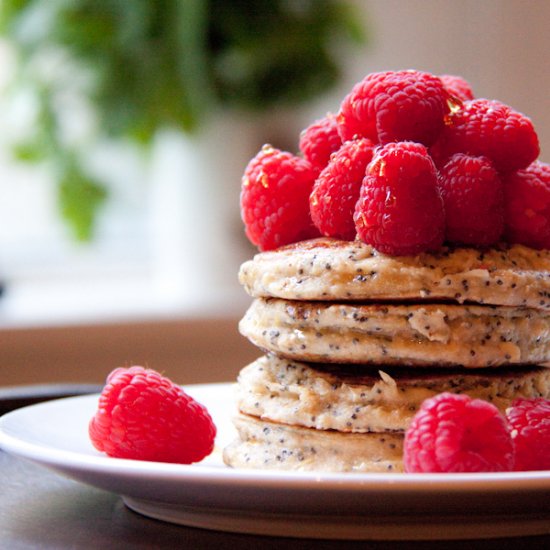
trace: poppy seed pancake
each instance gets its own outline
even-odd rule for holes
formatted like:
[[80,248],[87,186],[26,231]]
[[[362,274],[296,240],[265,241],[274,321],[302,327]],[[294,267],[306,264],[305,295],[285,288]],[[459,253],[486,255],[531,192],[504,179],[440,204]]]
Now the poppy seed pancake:
[[461,393],[491,402],[502,412],[517,398],[550,398],[550,368],[544,367],[466,370],[457,368],[444,371],[440,369],[376,368],[367,370],[360,366],[325,364],[311,364],[286,360],[274,355],[261,357],[243,369],[238,376],[237,405],[241,412],[271,421],[325,430],[336,430],[344,432],[396,432],[405,430],[424,400],[442,392]]
[[233,467],[252,468],[264,468],[304,471],[354,472],[400,472],[403,468],[402,458],[403,434],[355,433],[344,433],[337,431],[313,429],[270,422],[251,416],[240,414],[233,421],[240,437],[226,447],[223,454],[225,463]]
[[294,360],[303,361],[366,364],[398,364],[445,367],[460,365],[471,368],[491,367],[515,364],[539,364],[550,360],[550,312],[526,308],[448,304],[372,304],[296,301],[277,299],[255,299],[239,325],[240,332],[260,348]]
[[359,241],[343,241],[327,238],[319,238],[260,253],[242,265],[239,274],[239,280],[249,294],[254,297],[277,297],[292,300],[357,301],[419,301],[450,300],[456,302],[550,309],[550,250],[534,250],[521,245],[505,245],[484,250],[469,248],[442,248],[436,253],[424,253],[414,256],[393,257],[380,253],[370,246]]

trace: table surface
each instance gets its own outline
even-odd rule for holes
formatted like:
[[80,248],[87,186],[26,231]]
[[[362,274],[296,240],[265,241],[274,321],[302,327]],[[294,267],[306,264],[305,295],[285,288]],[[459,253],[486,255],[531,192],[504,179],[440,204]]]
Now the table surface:
[[[92,549],[131,548],[163,548],[167,547],[216,548],[227,546],[242,549],[260,548],[267,550],[274,548],[297,549],[314,548],[322,550],[326,548],[419,549],[441,549],[442,541],[389,542],[385,541],[333,541],[281,538],[219,532],[179,526],[147,518],[128,510],[118,495],[87,486],[61,476],[43,467],[12,456],[0,450],[0,547],[12,550],[35,549]],[[445,541],[446,550],[469,548],[491,549],[550,548],[550,535],[542,536],[474,541]],[[29,402],[58,396],[55,392],[40,390],[41,397],[29,395],[15,399],[11,392],[9,407],[6,399],[1,410],[24,405],[27,398]]]

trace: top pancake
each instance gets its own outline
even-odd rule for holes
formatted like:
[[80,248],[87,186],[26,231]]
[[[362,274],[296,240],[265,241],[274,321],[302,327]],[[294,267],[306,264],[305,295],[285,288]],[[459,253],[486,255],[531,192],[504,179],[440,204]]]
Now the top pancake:
[[425,253],[415,256],[392,257],[378,252],[372,247],[359,241],[343,241],[327,238],[319,238],[294,244],[258,254],[241,266],[238,279],[252,297],[276,297],[294,300],[349,301],[391,300],[426,301],[448,300],[459,303],[470,302],[495,305],[520,306],[550,310],[550,251],[531,249],[521,245],[507,245],[481,250],[470,248],[443,248],[434,253]]

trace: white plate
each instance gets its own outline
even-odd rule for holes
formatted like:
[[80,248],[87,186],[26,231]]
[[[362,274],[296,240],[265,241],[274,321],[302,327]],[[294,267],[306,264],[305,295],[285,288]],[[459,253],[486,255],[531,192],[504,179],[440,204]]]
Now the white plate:
[[120,494],[129,507],[147,516],[185,525],[236,532],[320,538],[377,539],[434,539],[499,537],[550,533],[550,472],[534,472],[487,474],[342,474],[287,472],[229,469],[222,464],[221,450],[234,436],[230,420],[233,413],[233,390],[230,384],[187,386],[188,392],[208,407],[219,430],[215,452],[200,464],[189,466],[108,458],[94,450],[87,437],[87,425],[97,406],[98,395],[55,400],[19,409],[0,418],[0,446],[6,451],[48,467],[73,479]]

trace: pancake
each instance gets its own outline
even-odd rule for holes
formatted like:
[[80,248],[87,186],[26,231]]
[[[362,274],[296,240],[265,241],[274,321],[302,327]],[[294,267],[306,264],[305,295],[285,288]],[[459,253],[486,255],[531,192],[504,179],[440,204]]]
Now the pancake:
[[348,472],[399,472],[403,470],[402,458],[403,434],[343,433],[336,431],[318,430],[269,422],[250,416],[240,414],[233,420],[240,437],[224,449],[223,457],[226,464],[233,467],[307,471]]
[[249,294],[254,297],[277,297],[291,300],[358,301],[401,301],[407,300],[420,301],[447,300],[460,303],[469,302],[550,310],[550,250],[535,250],[519,245],[504,245],[482,251],[471,248],[444,248],[432,254],[424,253],[416,256],[394,257],[377,252],[374,248],[359,241],[342,241],[326,238],[320,238],[294,244],[271,251],[260,253],[242,265],[239,274],[239,280]]
[[447,304],[406,305],[306,302],[272,299],[255,299],[239,325],[241,333],[257,346],[287,358],[304,361],[364,364],[399,364],[446,367],[455,365],[476,368],[516,364],[539,364],[550,360],[550,312],[525,308]]
[[237,403],[240,411],[266,420],[324,430],[337,430],[341,432],[388,432],[405,431],[423,400],[442,392],[462,393],[491,402],[503,412],[517,397],[532,398],[542,397],[550,398],[550,368],[543,367],[469,370],[457,369],[446,371],[430,369],[383,369],[366,371],[358,366],[315,365],[285,360],[274,355],[269,355],[258,359],[243,369],[238,376]]

